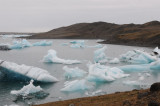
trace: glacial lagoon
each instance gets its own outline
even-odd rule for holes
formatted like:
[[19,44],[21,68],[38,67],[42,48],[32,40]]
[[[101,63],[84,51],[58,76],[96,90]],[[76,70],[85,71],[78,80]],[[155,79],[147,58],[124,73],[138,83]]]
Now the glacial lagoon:
[[[66,79],[65,75],[64,74],[65,72],[63,68],[65,66],[72,68],[78,67],[78,68],[83,70],[87,73],[88,73],[89,69],[87,66],[88,62],[94,63],[94,51],[100,48],[94,47],[94,45],[98,45],[97,40],[84,40],[86,45],[91,47],[79,48],[73,48],[69,42],[74,40],[75,39],[70,39],[66,40],[62,39],[47,40],[46,38],[46,41],[51,41],[54,43],[50,46],[37,46],[27,47],[23,49],[15,49],[7,51],[0,51],[0,60],[2,60],[12,62],[19,64],[24,64],[28,66],[32,66],[41,68],[47,70],[48,72],[59,80],[59,82],[53,83],[34,83],[35,86],[39,86],[46,92],[50,95],[43,99],[38,99],[24,100],[26,101],[21,100],[16,102],[12,102],[16,99],[15,95],[10,94],[12,90],[20,90],[23,86],[28,84],[30,82],[17,81],[11,80],[13,81],[0,81],[0,102],[2,106],[7,105],[16,104],[22,106],[26,106],[31,103],[33,102],[36,104],[40,104],[49,102],[58,101],[76,98],[99,95],[108,94],[121,91],[127,91],[135,89],[148,88],[149,88],[150,84],[151,84],[160,80],[159,73],[160,75],[160,71],[151,70],[135,71],[124,71],[125,74],[129,74],[131,76],[120,78],[110,82],[98,82],[91,84],[93,85],[92,89],[73,92],[64,92],[60,90],[63,88],[67,81],[73,81],[78,80],[82,81],[88,75],[84,73],[84,76],[78,78],[74,78]],[[120,45],[102,44],[102,46],[107,46],[107,49],[105,51],[105,55],[110,58],[118,58],[123,54],[129,51],[131,51],[135,49],[144,50],[149,53],[151,53],[154,48],[144,47],[126,46]],[[57,56],[63,59],[78,60],[82,62],[79,64],[65,64],[49,63],[43,62],[43,59],[50,49],[54,49],[57,53]],[[122,66],[131,65],[130,63],[121,62],[117,64],[111,64],[107,63],[103,64],[103,65],[111,67],[118,67]],[[11,38],[4,38],[0,37],[0,43],[8,43],[12,44],[12,41],[17,39]],[[41,39],[39,40],[27,40],[32,43],[38,42],[43,40]]]

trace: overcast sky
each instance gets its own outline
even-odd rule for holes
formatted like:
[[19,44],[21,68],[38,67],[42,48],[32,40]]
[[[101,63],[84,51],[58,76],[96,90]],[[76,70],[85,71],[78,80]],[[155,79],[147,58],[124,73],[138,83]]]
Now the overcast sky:
[[82,22],[90,22],[103,21],[107,22],[120,24],[135,23],[144,23],[149,21],[156,20],[160,21],[160,0],[0,0],[0,32],[41,32],[50,30],[56,28]]

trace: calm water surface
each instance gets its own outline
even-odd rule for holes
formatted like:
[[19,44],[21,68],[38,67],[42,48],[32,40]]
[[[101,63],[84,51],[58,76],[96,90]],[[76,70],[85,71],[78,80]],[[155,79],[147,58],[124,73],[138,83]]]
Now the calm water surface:
[[[48,98],[38,100],[36,99],[31,101],[33,101],[38,104],[50,102],[55,101],[63,100],[82,97],[88,96],[81,92],[71,93],[64,93],[59,90],[64,87],[64,82],[66,82],[66,80],[64,77],[64,70],[62,70],[63,64],[47,64],[42,62],[43,56],[47,54],[48,49],[53,49],[57,51],[57,56],[61,58],[68,59],[74,59],[81,60],[82,64],[67,65],[69,66],[67,67],[76,67],[76,66],[86,71],[88,71],[88,69],[86,65],[89,61],[93,62],[93,53],[96,48],[91,48],[77,49],[71,48],[68,46],[64,46],[60,45],[63,43],[67,43],[72,40],[51,40],[53,41],[53,45],[52,46],[48,46],[42,47],[43,46],[35,47],[31,47],[19,50],[1,51],[0,52],[0,59],[8,61],[17,63],[18,64],[25,64],[31,66],[35,66],[41,68],[42,68],[48,71],[54,76],[60,80],[59,82],[51,84],[38,84],[47,92],[51,94],[47,97]],[[132,76],[126,78],[122,78],[110,83],[103,83],[97,84],[93,92],[98,90],[102,90],[103,92],[108,94],[111,93],[119,91],[126,91],[134,89],[138,89],[136,87],[132,86],[127,86],[122,83],[123,81],[130,80],[137,80],[138,76],[138,72],[130,72],[132,73],[128,73]],[[14,96],[10,94],[11,90],[18,90],[22,88],[26,83],[20,82],[0,82],[0,106],[2,105],[2,106],[11,104],[15,104],[13,101],[15,97]],[[106,44],[107,46],[106,55],[109,57],[120,57],[118,56],[130,50],[136,49],[142,49],[151,52],[153,48],[140,47],[126,46],[116,45],[112,45]],[[150,83],[156,82],[156,81],[160,80],[159,74],[158,72],[156,73],[151,73],[151,77],[147,78],[145,78],[145,82]],[[4,39],[0,38],[0,43],[11,43],[13,39],[9,38]],[[87,46],[88,45],[97,45],[96,40],[90,40],[86,41]],[[112,67],[115,66],[127,65],[123,63],[122,63],[114,65],[109,64],[105,64]],[[27,104],[25,103],[20,101],[16,103],[20,105],[20,106],[24,106]],[[28,40],[33,43],[41,40]]]

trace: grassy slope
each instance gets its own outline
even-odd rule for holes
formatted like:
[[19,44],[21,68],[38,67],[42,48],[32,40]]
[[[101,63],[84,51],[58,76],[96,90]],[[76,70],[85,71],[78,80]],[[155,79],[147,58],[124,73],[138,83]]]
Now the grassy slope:
[[[148,106],[148,103],[151,101],[155,101],[159,103],[160,103],[160,92],[153,92],[153,93],[149,91],[149,89],[145,90],[137,90],[122,92],[117,93],[113,94],[98,96],[93,97],[89,97],[74,99],[70,100],[60,101],[49,103],[38,105],[34,105],[37,106],[71,106],[69,105],[74,106]],[[73,104],[75,105],[70,105]]]

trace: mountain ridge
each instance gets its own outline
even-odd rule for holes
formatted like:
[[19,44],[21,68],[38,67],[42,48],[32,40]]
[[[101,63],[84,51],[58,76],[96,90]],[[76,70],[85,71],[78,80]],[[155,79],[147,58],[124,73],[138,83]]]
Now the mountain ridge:
[[126,45],[145,46],[160,46],[160,22],[158,21],[153,21],[142,24],[132,24],[134,23],[128,24],[121,24],[123,25],[118,24],[103,22],[99,21],[101,22],[85,23],[81,23],[75,24],[68,26],[62,27],[46,32],[38,34],[28,37],[30,39],[104,39],[105,41],[101,43],[118,44]]

